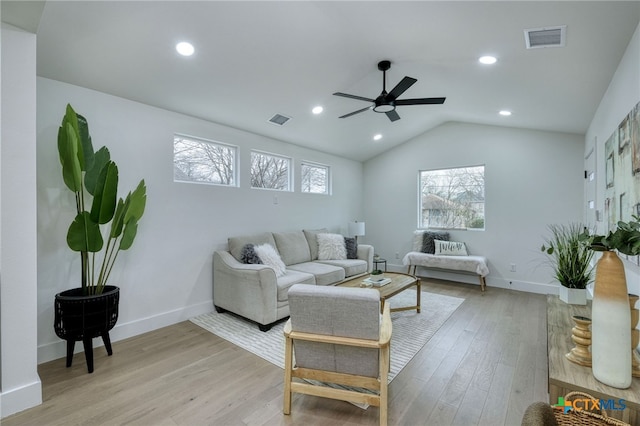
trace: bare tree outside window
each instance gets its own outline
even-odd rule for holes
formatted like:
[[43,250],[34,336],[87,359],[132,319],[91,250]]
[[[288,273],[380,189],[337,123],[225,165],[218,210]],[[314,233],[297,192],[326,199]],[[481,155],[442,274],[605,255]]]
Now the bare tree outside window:
[[484,229],[484,207],[485,203],[484,190],[485,186],[484,177],[484,166],[473,166],[438,170],[420,171],[420,219],[419,228],[476,229]]
[[304,193],[329,194],[329,167],[327,166],[316,164],[303,162],[301,166],[301,191]]
[[251,151],[251,188],[262,188],[289,191],[291,187],[290,182],[291,159],[286,157],[259,152]]
[[236,186],[236,156],[237,148],[233,146],[179,135],[174,135],[174,181],[199,182],[232,186]]

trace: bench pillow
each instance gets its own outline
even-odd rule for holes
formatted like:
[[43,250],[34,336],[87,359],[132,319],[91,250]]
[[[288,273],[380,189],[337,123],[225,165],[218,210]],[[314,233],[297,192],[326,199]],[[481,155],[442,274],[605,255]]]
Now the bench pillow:
[[467,256],[468,254],[465,243],[461,242],[448,241],[434,240],[435,250],[435,255],[450,255]]
[[434,241],[438,240],[445,241],[449,240],[449,232],[425,231],[423,237],[422,252],[430,254],[435,254],[435,246]]

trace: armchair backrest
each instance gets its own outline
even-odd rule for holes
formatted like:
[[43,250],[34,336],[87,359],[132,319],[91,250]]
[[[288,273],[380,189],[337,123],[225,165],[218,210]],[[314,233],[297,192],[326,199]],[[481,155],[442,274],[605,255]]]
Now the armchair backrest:
[[[295,285],[289,289],[288,296],[292,331],[321,335],[336,336],[377,341],[380,337],[380,296],[378,290],[361,288],[347,288],[331,286]],[[296,365],[300,367],[372,377],[379,377],[379,357],[380,353],[378,349],[357,347],[312,341],[296,340],[294,344]]]

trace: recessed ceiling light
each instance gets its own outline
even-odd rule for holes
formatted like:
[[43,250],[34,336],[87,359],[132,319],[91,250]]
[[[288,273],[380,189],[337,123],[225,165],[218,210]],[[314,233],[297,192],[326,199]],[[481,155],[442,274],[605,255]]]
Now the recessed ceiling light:
[[373,139],[376,140],[376,141],[381,139],[382,138],[382,134],[377,134],[373,136]]
[[503,116],[508,116],[512,115],[512,112],[507,110],[503,110],[499,111],[499,114]]
[[191,43],[185,42],[181,42],[176,45],[176,49],[178,53],[184,56],[189,56],[193,55],[194,51],[194,47]]
[[312,113],[317,115],[323,112],[323,107],[321,106],[317,106],[312,109]]
[[492,56],[483,56],[479,58],[479,62],[487,65],[494,64],[497,62],[497,58],[496,58]]

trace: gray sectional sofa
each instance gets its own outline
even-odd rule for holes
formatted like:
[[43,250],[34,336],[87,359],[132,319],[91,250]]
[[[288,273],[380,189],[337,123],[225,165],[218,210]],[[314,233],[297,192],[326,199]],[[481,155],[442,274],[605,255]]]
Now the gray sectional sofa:
[[[257,323],[262,331],[268,330],[276,321],[289,316],[288,290],[293,284],[326,285],[334,285],[346,280],[365,275],[372,270],[374,248],[369,245],[357,245],[357,259],[334,259],[319,260],[318,233],[330,233],[325,229],[267,233],[246,236],[228,238],[228,250],[215,250],[213,262],[213,296],[215,308],[219,312],[230,311]],[[276,276],[276,269],[263,264],[243,263],[245,246],[269,244],[275,248],[286,267],[286,272],[280,276]],[[321,254],[323,259],[328,256]]]

